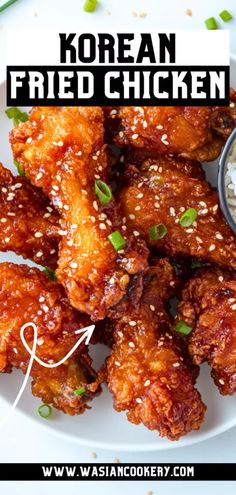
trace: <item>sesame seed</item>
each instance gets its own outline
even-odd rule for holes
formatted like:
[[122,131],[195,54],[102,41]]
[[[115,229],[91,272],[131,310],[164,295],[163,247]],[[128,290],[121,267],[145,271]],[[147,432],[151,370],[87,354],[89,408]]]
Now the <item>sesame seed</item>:
[[76,262],[71,262],[70,265],[70,267],[75,269],[76,267],[77,269],[78,265]]
[[7,218],[1,218],[1,221],[2,223],[6,223],[7,222]]
[[189,228],[184,231],[187,233],[193,233],[193,229],[191,228]]
[[144,120],[143,123],[143,128],[147,128],[148,126],[147,122]]
[[155,306],[154,305],[150,305],[151,312],[152,310],[154,313],[155,310]]
[[132,135],[132,139],[135,140],[139,137],[139,134],[135,133],[137,134],[134,134]]
[[231,308],[233,311],[236,310],[236,305],[235,303],[232,307],[231,305]]
[[101,223],[100,222],[99,227],[101,230],[106,230],[106,226],[105,223]]
[[173,367],[179,367],[180,365],[180,363],[178,362],[174,363],[173,362]]
[[223,282],[224,279],[223,276],[219,276],[218,279],[220,282]]
[[149,386],[151,382],[150,381],[149,379],[145,381],[144,384],[145,387]]
[[93,201],[93,207],[97,212],[98,210],[98,203],[95,201]]
[[115,362],[116,366],[120,366],[120,362],[116,361]]
[[44,343],[44,339],[42,337],[37,340],[37,345],[40,346]]
[[211,252],[215,250],[215,246],[213,243],[209,248],[210,253]]
[[142,399],[141,398],[137,398],[136,401],[137,403],[141,404],[142,403]]
[[198,214],[200,215],[204,215],[208,213],[208,209],[206,207],[205,209],[199,210]]
[[139,193],[136,197],[138,199],[144,198],[143,197],[143,193]]
[[40,258],[41,257],[43,256],[43,252],[41,251],[39,251],[36,253],[36,257]]
[[16,353],[14,354],[18,354],[18,352],[16,348],[14,346],[13,351]]
[[22,188],[22,183],[16,183],[14,187],[15,189],[19,189]]
[[141,206],[137,205],[135,208],[135,211],[140,211],[141,210]]
[[129,325],[132,327],[136,326],[136,321],[129,321]]
[[42,308],[45,313],[47,313],[49,310],[48,306],[44,305],[43,304]]
[[52,187],[55,191],[59,191],[59,187],[57,185],[53,185]]
[[43,176],[42,172],[39,172],[36,176],[36,180],[40,180]]
[[129,342],[129,347],[134,348],[135,346],[133,342]]
[[69,240],[67,243],[68,246],[71,247],[73,246],[73,240]]
[[124,135],[124,134],[121,130],[119,133],[119,137],[121,137],[121,139]]
[[223,240],[223,236],[219,233],[217,233],[216,236],[217,239],[222,240]]
[[45,297],[41,296],[39,299],[39,301],[40,303],[45,301]]
[[137,231],[133,231],[133,235],[136,237],[137,237],[141,234]]
[[219,379],[219,383],[223,385],[225,384],[224,380],[223,379]]
[[160,204],[157,202],[155,202],[154,205],[154,207],[158,209],[159,207],[160,209]]
[[32,141],[32,137],[29,137],[29,139],[28,137],[26,141],[29,145]]
[[133,214],[129,214],[129,218],[132,220],[134,220],[135,219],[135,215]]
[[63,236],[67,235],[68,232],[65,230],[59,230],[58,233],[59,235]]
[[35,238],[38,238],[43,237],[43,234],[40,232],[36,232],[34,235]]
[[[159,130],[162,130],[163,128],[164,127],[160,124],[155,127]],[[166,137],[167,137],[167,136],[166,135]]]

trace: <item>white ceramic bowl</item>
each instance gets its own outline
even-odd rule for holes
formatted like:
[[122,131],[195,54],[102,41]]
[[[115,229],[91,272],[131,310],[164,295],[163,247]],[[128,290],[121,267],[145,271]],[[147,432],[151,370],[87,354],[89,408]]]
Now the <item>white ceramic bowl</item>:
[[[20,411],[39,422],[57,435],[65,437],[82,445],[113,450],[119,450],[136,452],[141,451],[150,451],[170,449],[190,445],[202,441],[223,432],[236,425],[236,397],[222,397],[213,383],[207,366],[202,366],[198,383],[198,387],[202,394],[204,401],[208,407],[205,422],[200,431],[191,434],[176,442],[172,442],[161,438],[154,432],[148,431],[144,426],[134,426],[127,421],[125,414],[115,412],[112,406],[112,399],[107,390],[92,403],[92,409],[81,416],[71,417],[55,411],[50,420],[46,421],[40,418],[37,413],[39,401],[31,395],[29,384],[22,398],[19,407]],[[5,116],[5,83],[1,83],[0,88],[0,126],[1,130],[0,137],[0,160],[8,167],[15,171],[8,141],[8,134],[11,124]],[[22,382],[23,375],[16,371],[9,375],[0,375],[0,411],[6,412],[9,404],[13,402]],[[208,177],[213,185],[217,185],[217,178],[218,162],[204,166]],[[20,258],[11,253],[4,254],[0,252],[0,261],[24,262]],[[236,86],[236,56],[231,57],[231,84]],[[95,347],[96,359],[97,367],[104,358],[104,348],[100,345]]]

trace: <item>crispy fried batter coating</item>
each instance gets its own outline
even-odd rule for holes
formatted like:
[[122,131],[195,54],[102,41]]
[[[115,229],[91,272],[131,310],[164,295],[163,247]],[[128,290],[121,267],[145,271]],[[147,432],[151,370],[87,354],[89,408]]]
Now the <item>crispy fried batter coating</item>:
[[[20,328],[27,323],[32,322],[36,325],[38,332],[36,355],[43,361],[47,363],[55,363],[61,360],[68,353],[78,340],[79,336],[74,331],[92,324],[88,317],[77,312],[69,306],[68,301],[62,288],[37,269],[31,269],[25,265],[17,265],[9,263],[0,263],[0,372],[6,372],[11,371],[12,367],[19,368],[25,373],[28,366],[30,357],[20,338]],[[87,403],[92,399],[96,391],[99,391],[99,385],[96,381],[96,374],[91,366],[91,360],[88,354],[86,346],[82,343],[80,348],[62,365],[53,369],[47,369],[34,361],[31,372],[32,379],[32,393],[62,411],[71,415],[83,413],[88,407]],[[25,338],[31,348],[33,344],[33,331],[29,327],[25,332]],[[81,388],[85,386],[86,392],[80,396],[74,395],[74,390]]]
[[115,142],[120,146],[129,146],[153,150],[162,154],[173,153],[189,158],[205,161],[213,160],[219,156],[222,146],[236,124],[236,113],[235,108],[227,107],[156,107],[119,107],[116,109],[110,109],[109,112],[105,110],[105,114],[107,118],[107,127],[111,129],[111,134],[114,134],[115,122],[117,123]]
[[189,351],[193,361],[197,364],[207,361],[212,369],[212,376],[221,394],[226,395],[230,395],[236,392],[236,274],[233,272],[224,272],[220,270],[205,270],[200,271],[187,285],[183,292],[179,310],[178,318],[185,321],[193,327],[189,340]]
[[119,411],[126,410],[128,419],[133,423],[138,424],[142,423],[151,430],[157,430],[161,436],[166,436],[171,440],[176,440],[191,431],[199,428],[204,418],[205,408],[199,393],[194,386],[198,371],[196,367],[192,365],[186,351],[185,345],[181,338],[170,330],[170,320],[165,309],[165,303],[175,283],[173,279],[173,269],[166,260],[162,260],[154,267],[150,268],[144,283],[145,286],[143,296],[139,304],[130,304],[129,309],[126,314],[115,322],[114,343],[113,350],[107,362],[108,378],[108,386],[114,396],[114,406]]
[[24,257],[32,260],[37,263],[50,268],[54,270],[57,267],[59,230],[59,218],[57,213],[49,206],[49,202],[39,189],[31,185],[27,179],[21,176],[16,177],[0,163],[0,251],[13,251]]
[[[182,159],[163,156],[159,155],[156,160],[152,159],[145,161],[140,171],[133,166],[129,167],[127,173],[127,184],[119,194],[124,214],[127,219],[128,228],[138,232],[147,242],[149,246],[155,246],[165,253],[174,257],[179,255],[196,257],[232,269],[236,269],[236,246],[235,237],[225,220],[219,206],[218,193],[203,179],[202,170],[200,164]],[[190,208],[194,208],[198,213],[197,218],[191,226],[183,227],[179,221],[184,212]],[[150,227],[163,223],[167,229],[167,233],[163,239],[155,240],[150,240]]]
[[100,204],[94,190],[95,180],[100,178],[107,183],[107,156],[104,144],[103,113],[99,107],[46,107],[35,107],[30,114],[29,121],[12,130],[10,138],[15,158],[33,183],[44,190],[63,219],[57,275],[58,281],[64,285],[72,306],[91,315],[94,320],[104,318],[110,308],[119,302],[125,294],[132,275],[145,267],[147,262],[147,250],[144,243],[133,238],[127,239],[123,251],[117,253],[107,236],[118,229],[126,239],[125,226],[122,231],[122,218],[119,214],[117,206],[112,199],[105,208]]

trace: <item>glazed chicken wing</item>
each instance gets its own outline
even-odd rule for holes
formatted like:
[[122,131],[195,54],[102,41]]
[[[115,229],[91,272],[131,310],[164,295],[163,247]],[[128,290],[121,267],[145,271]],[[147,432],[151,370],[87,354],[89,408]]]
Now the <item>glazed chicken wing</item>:
[[60,227],[58,214],[50,207],[48,199],[43,195],[39,189],[31,185],[25,177],[16,177],[11,174],[10,170],[5,169],[0,163],[0,251],[13,251],[22,256],[30,259],[37,263],[50,268],[54,270],[57,266],[58,250],[58,240],[60,237],[58,233]]
[[[58,281],[64,285],[72,306],[91,315],[94,320],[104,318],[110,308],[119,302],[125,294],[132,275],[146,267],[148,251],[142,241],[138,241],[133,237],[127,238],[126,229],[113,198],[105,207],[101,205],[95,192],[95,181],[99,179],[107,183],[107,153],[104,145],[103,112],[99,107],[50,107],[46,108],[35,107],[30,114],[29,121],[12,130],[10,139],[15,159],[33,183],[44,190],[62,217],[61,232],[62,239],[60,245],[57,275]],[[117,231],[124,237],[125,243],[123,249],[117,252],[107,236]]]
[[133,423],[138,424],[143,423],[147,428],[158,431],[161,436],[165,436],[172,440],[177,440],[183,435],[199,428],[204,418],[205,408],[199,393],[194,386],[198,372],[197,368],[192,365],[186,351],[184,342],[178,335],[171,332],[171,325],[165,309],[165,303],[175,284],[173,277],[173,269],[166,260],[161,260],[156,266],[149,269],[144,281],[144,292],[139,304],[133,304],[131,298],[127,313],[114,322],[114,343],[111,355],[107,360],[108,385],[114,397],[114,404],[117,411],[126,410],[128,419]]
[[[234,269],[236,268],[236,244],[235,237],[225,220],[219,206],[218,194],[203,178],[203,173],[199,163],[171,157],[165,157],[160,155],[155,159],[146,160],[140,170],[133,166],[129,167],[126,173],[127,183],[122,190],[119,197],[123,208],[124,215],[127,219],[127,226],[146,240],[149,246],[154,246],[172,257],[181,256],[191,256]],[[197,218],[187,226],[183,226],[180,220],[182,216],[190,207],[197,211]],[[162,223],[166,229],[162,238],[155,239],[149,230],[153,227]]]
[[[31,269],[25,265],[17,265],[9,263],[0,263],[0,372],[9,372],[13,367],[19,368],[25,373],[28,367],[30,357],[20,338],[20,330],[23,325],[32,322],[36,325],[38,332],[36,354],[43,362],[51,364],[59,361],[66,356],[78,340],[79,336],[75,332],[92,324],[86,315],[82,315],[70,307],[62,288],[37,269]],[[33,394],[62,411],[71,415],[83,413],[96,392],[100,391],[95,371],[91,368],[91,360],[88,354],[87,347],[82,343],[72,356],[63,364],[53,369],[47,369],[34,361],[31,372],[33,380],[32,385]],[[25,330],[25,338],[30,348],[33,348],[33,331],[30,327]],[[75,395],[74,391],[82,387],[85,389],[82,395]]]
[[193,329],[190,334],[189,343],[189,351],[194,363],[199,364],[207,360],[212,369],[212,376],[221,394],[226,395],[232,394],[236,392],[236,274],[233,272],[223,272],[220,270],[205,270],[200,271],[187,285],[183,293],[181,302],[179,306],[179,311],[178,318],[187,322]]
[[202,161],[208,161],[213,160],[219,156],[222,147],[226,139],[236,125],[236,107],[160,107],[119,107],[116,109],[109,109],[109,113],[105,110],[107,118],[107,127],[111,129],[111,134],[116,132],[115,141],[119,146],[128,146],[146,149],[165,154],[173,153],[185,157]]

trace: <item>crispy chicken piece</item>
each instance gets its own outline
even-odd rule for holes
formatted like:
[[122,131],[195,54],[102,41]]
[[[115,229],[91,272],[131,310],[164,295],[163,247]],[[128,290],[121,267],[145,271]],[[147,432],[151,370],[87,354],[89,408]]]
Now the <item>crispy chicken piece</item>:
[[[82,315],[70,307],[62,288],[37,269],[31,269],[25,265],[19,265],[8,263],[0,263],[0,372],[9,372],[13,367],[19,368],[25,373],[28,367],[30,357],[20,338],[20,328],[27,323],[32,322],[36,325],[38,332],[36,355],[43,361],[47,363],[59,362],[68,353],[78,340],[79,336],[74,331],[91,325],[90,319],[86,315]],[[34,361],[31,372],[33,380],[32,385],[33,394],[62,411],[71,415],[83,413],[88,407],[88,402],[93,398],[95,393],[100,391],[95,371],[91,368],[91,361],[86,347],[83,342],[75,352],[65,363],[54,369],[47,369]],[[33,346],[33,330],[29,327],[25,332],[25,337],[31,349]],[[74,395],[74,390],[81,388],[85,387],[85,392],[79,396]]]
[[212,367],[212,376],[219,390],[222,395],[230,395],[236,392],[236,272],[224,272],[220,270],[206,269],[200,271],[187,285],[183,292],[181,301],[179,307],[178,319],[186,321],[193,329],[189,337],[189,351],[195,364],[200,364],[205,361]]
[[[107,183],[107,156],[104,144],[103,113],[99,107],[42,107],[35,107],[30,114],[29,121],[12,130],[10,138],[15,159],[33,183],[44,190],[63,218],[57,275],[58,281],[64,285],[72,306],[91,315],[94,320],[104,318],[110,308],[119,302],[125,294],[130,281],[130,276],[146,267],[148,254],[144,243],[132,237],[128,239],[116,204],[113,198],[105,208],[99,202],[94,190],[95,180],[100,179]],[[117,229],[127,239],[123,250],[117,253],[107,237]]]
[[137,107],[119,107],[116,109],[105,110],[107,126],[111,134],[116,133],[115,138],[115,142],[120,146],[129,146],[142,148],[164,154],[171,153],[177,154],[189,158],[204,161],[214,160],[218,156],[225,141],[233,129],[236,125],[236,108],[228,107]]
[[0,163],[0,251],[13,251],[24,257],[32,260],[37,263],[50,268],[54,270],[57,266],[58,250],[58,240],[60,237],[58,231],[60,227],[58,214],[51,208],[48,200],[39,189],[31,185],[25,177],[15,176]]
[[[152,159],[145,161],[140,171],[133,166],[129,167],[126,173],[127,184],[120,193],[119,196],[128,227],[141,235],[147,242],[149,246],[154,246],[170,256],[175,257],[179,255],[186,256],[191,256],[234,269],[236,268],[236,244],[235,237],[225,220],[219,206],[218,194],[203,178],[203,173],[199,163],[176,158],[159,155],[156,160]],[[178,221],[188,208],[194,208],[198,213],[197,218],[191,226],[183,227]],[[167,229],[167,234],[161,239],[153,241],[150,237],[150,227],[164,223]]]
[[111,356],[107,359],[108,385],[114,396],[114,404],[117,411],[126,410],[129,421],[135,424],[142,423],[151,430],[157,430],[161,436],[165,436],[172,440],[176,440],[191,431],[199,429],[204,417],[205,407],[198,392],[194,386],[199,369],[192,365],[186,351],[185,343],[178,335],[171,332],[170,319],[166,312],[165,303],[175,283],[173,279],[173,269],[166,260],[161,260],[155,267],[151,267],[144,281],[144,295],[138,304],[133,304],[131,298],[129,308],[126,314],[115,322],[114,339],[114,344]]

